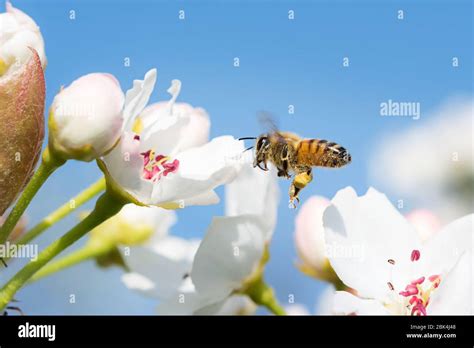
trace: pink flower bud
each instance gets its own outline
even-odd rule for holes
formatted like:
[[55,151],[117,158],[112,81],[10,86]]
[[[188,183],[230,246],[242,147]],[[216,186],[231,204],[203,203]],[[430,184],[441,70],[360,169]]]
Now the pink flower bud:
[[49,124],[49,143],[50,149],[66,159],[74,159],[86,161],[90,161],[109,152],[120,139],[122,124],[122,109],[124,101],[124,96],[119,83],[113,75],[102,73],[93,73],[81,77],[57,94],[50,109]]

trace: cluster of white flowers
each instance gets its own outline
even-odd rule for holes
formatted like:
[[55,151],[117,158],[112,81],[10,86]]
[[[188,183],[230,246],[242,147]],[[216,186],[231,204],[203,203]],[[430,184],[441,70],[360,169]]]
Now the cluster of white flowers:
[[[226,216],[214,218],[202,241],[193,239],[187,240],[159,232],[160,238],[154,238],[143,245],[124,250],[124,260],[131,271],[123,276],[124,283],[130,288],[135,289],[159,299],[158,312],[164,314],[226,314],[249,313],[255,309],[253,304],[245,297],[239,295],[258,272],[265,259],[266,248],[271,238],[276,222],[276,211],[278,199],[278,192],[275,172],[255,171],[247,154],[243,156],[243,167],[237,179],[226,186]],[[159,210],[154,213],[174,215],[174,211]],[[148,208],[135,207],[136,211]],[[156,229],[163,228],[157,224]],[[167,217],[168,221],[175,219]]]
[[[116,77],[106,73],[93,73],[80,77],[57,94],[50,108],[48,152],[62,161],[73,159],[84,161],[96,160],[107,181],[107,188],[123,201],[129,202],[111,222],[121,233],[110,240],[119,245],[121,254],[129,272],[121,277],[126,286],[159,300],[157,311],[163,314],[246,314],[255,312],[255,304],[249,300],[256,284],[261,280],[277,219],[278,191],[275,167],[267,172],[252,168],[253,153],[244,151],[243,143],[230,136],[222,136],[209,140],[210,120],[205,110],[177,101],[181,88],[180,80],[173,80],[169,89],[170,100],[147,105],[158,77],[156,69],[151,69],[124,94]],[[473,314],[473,231],[474,215],[467,215],[441,229],[439,220],[428,211],[415,211],[404,217],[383,194],[371,188],[361,198],[349,187],[339,191],[331,201],[323,197],[312,197],[303,204],[296,218],[295,242],[300,260],[299,269],[310,276],[333,283],[322,298],[319,312],[327,314]],[[468,186],[472,180],[472,160],[469,137],[448,137],[453,143],[445,142],[443,132],[467,132],[472,106],[470,102],[458,112],[459,118],[449,119],[456,131],[435,124],[430,131],[409,133],[400,141],[394,140],[384,147],[381,156],[391,159],[382,173],[403,192],[420,192],[420,185],[437,198],[452,187],[452,178]],[[41,74],[46,63],[43,39],[36,22],[7,2],[7,12],[0,15],[0,82],[34,55]],[[192,205],[208,205],[220,202],[214,189],[226,184],[225,216],[213,218],[202,240],[178,238],[168,232],[178,219],[174,210]],[[288,308],[288,314],[309,314],[305,308],[295,305]],[[96,230],[95,237],[106,238],[111,236]],[[417,164],[416,176],[407,160]],[[462,178],[457,178],[453,171],[461,172]],[[466,187],[460,186],[457,193],[463,192]],[[127,230],[137,235],[128,237]]]

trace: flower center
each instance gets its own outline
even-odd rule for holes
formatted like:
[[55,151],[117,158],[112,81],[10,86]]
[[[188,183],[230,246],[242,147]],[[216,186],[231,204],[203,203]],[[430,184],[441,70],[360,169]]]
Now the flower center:
[[178,170],[179,166],[179,160],[175,159],[172,162],[170,157],[161,154],[155,155],[155,152],[153,150],[149,150],[140,154],[143,156],[143,164],[142,177],[146,180],[150,180],[154,182],[159,181],[164,175],[165,177],[170,173],[174,173]]
[[[410,282],[410,283],[406,285],[404,290],[399,292],[394,301],[402,304],[405,309],[406,314],[417,316],[424,316],[428,314],[426,310],[430,301],[430,297],[433,292],[439,285],[441,281],[441,277],[438,275],[432,275],[427,278],[423,276]],[[410,257],[412,262],[417,262],[421,256],[420,250],[413,250]],[[395,289],[391,282],[388,282],[389,289],[394,292]],[[395,265],[395,260],[389,258],[388,262],[392,265]]]

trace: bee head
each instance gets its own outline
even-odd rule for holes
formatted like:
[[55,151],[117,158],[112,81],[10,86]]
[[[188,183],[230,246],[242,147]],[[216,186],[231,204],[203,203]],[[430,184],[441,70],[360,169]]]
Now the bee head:
[[[254,162],[253,166],[258,167],[264,170],[268,170],[267,167],[266,163],[267,155],[267,151],[270,145],[268,135],[265,134],[260,136],[256,139],[256,143],[255,148],[256,149]],[[264,168],[263,168],[259,165],[263,162],[264,164]]]

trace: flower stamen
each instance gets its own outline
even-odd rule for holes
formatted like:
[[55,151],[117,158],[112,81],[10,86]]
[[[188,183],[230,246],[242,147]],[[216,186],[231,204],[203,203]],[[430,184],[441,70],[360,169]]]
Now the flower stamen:
[[165,156],[160,154],[155,156],[155,152],[153,150],[149,150],[140,154],[143,156],[143,170],[142,177],[146,180],[150,180],[154,182],[171,173],[175,173],[179,167],[179,160],[176,159],[171,162],[168,162],[172,159],[168,156]]

